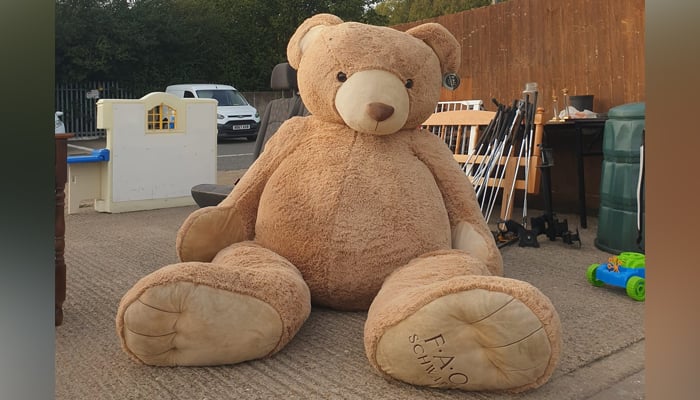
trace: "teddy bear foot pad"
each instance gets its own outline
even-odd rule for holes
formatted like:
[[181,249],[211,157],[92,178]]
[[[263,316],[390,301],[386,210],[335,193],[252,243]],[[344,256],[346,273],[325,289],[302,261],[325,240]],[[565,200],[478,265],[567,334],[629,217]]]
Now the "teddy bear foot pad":
[[483,289],[472,289],[443,296],[429,303],[387,331],[378,344],[376,360],[382,371],[396,379],[409,383],[423,386],[469,390],[485,390],[516,389],[530,386],[543,378],[552,362],[553,347],[545,329],[546,321],[542,321],[531,308],[511,294]]
[[147,364],[164,366],[187,365],[207,365],[230,364],[263,357],[269,354],[278,345],[283,329],[279,314],[268,304],[253,297],[189,282],[175,282],[149,288],[135,301],[129,305],[124,314],[124,345],[132,355]]

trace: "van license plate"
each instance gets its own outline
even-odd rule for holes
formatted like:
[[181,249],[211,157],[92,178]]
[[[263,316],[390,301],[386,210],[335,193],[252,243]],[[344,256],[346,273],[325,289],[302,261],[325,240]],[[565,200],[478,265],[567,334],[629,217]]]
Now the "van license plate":
[[250,129],[250,125],[232,125],[232,130],[239,130]]

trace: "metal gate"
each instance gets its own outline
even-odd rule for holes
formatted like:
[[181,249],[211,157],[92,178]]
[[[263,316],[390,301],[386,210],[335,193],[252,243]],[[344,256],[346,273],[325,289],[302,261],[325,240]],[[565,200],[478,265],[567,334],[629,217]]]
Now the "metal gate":
[[75,134],[75,139],[95,139],[105,137],[105,131],[96,129],[96,103],[101,98],[130,99],[143,97],[143,93],[137,93],[131,88],[120,87],[118,82],[92,82],[60,83],[56,85],[55,96],[56,111],[62,111],[66,132]]

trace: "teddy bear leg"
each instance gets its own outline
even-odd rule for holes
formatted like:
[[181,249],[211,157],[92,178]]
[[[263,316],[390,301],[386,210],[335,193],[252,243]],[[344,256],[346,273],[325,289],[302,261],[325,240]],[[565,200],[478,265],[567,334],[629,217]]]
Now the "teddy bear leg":
[[389,276],[370,307],[365,328],[365,348],[371,364],[382,375],[416,385],[467,390],[505,390],[517,392],[540,386],[550,377],[559,359],[561,343],[560,323],[557,313],[549,299],[533,286],[525,282],[491,275],[482,262],[460,251],[445,251],[427,255],[414,260]]
[[188,262],[166,266],[141,279],[123,297],[118,309],[116,320],[117,330],[124,350],[137,361],[152,365],[172,366],[181,365],[210,365],[231,364],[268,356],[278,351],[292,339],[310,313],[310,292],[300,273],[290,262],[273,252],[250,242],[243,242],[224,248],[210,263]]

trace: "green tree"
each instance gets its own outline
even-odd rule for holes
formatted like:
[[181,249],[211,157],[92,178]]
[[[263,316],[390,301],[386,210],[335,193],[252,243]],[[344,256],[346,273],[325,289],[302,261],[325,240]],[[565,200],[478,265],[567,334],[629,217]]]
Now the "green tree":
[[61,0],[56,3],[56,72],[58,76],[73,80],[92,79],[113,73],[118,64],[128,60],[128,43],[123,36],[116,35],[123,24],[127,8],[125,2],[111,2],[107,3],[94,0]]
[[378,24],[386,23],[386,18],[376,13],[373,7],[378,0],[271,0],[264,2],[257,0],[56,0],[56,81],[110,80],[123,82],[147,91],[162,90],[168,84],[179,82],[217,82],[233,84],[241,90],[269,90],[269,73],[276,63],[286,61],[286,44],[298,25],[311,15],[324,12],[336,14],[345,21],[359,21]]

